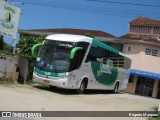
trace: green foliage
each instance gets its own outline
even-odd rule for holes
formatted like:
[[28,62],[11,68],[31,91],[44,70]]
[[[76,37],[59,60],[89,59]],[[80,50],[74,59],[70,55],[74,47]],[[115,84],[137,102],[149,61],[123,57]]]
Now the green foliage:
[[93,38],[95,38],[95,35],[89,32],[86,32],[85,35],[86,36]]
[[26,56],[24,57],[28,59],[29,57],[29,60],[32,56],[31,52],[31,48],[34,47],[32,46],[38,43],[44,42],[43,41],[45,37],[43,34],[41,37],[29,37],[31,36],[26,37],[22,36],[20,39],[18,46],[20,50],[20,54],[23,56]]
[[14,82],[10,79],[5,77],[0,77],[0,85],[7,84],[12,84]]
[[26,82],[27,85],[31,85],[36,83],[32,80],[28,79]]
[[29,66],[29,69],[27,79],[27,80],[31,80],[32,78],[33,69],[35,64],[35,58],[36,57],[32,56],[31,49],[33,46],[34,45],[38,43],[42,43],[45,37],[43,34],[42,36],[38,37],[24,36],[20,37],[20,38],[19,42],[18,47],[20,50],[19,56],[23,58],[27,59],[27,60],[29,64],[28,68]]
[[148,118],[148,120],[160,120],[160,117],[156,117],[154,118]]
[[0,50],[0,55],[8,55],[13,56],[15,55],[11,52],[7,50]]
[[15,55],[11,52],[13,52],[13,47],[7,43],[3,40],[3,36],[0,36],[0,55]]

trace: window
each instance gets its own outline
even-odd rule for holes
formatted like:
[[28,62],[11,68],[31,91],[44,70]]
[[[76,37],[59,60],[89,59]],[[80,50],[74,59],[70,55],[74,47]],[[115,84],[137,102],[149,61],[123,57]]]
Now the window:
[[144,33],[151,34],[151,28],[153,27],[149,26],[143,26],[135,25],[131,25],[130,28],[130,32],[139,33]]
[[119,55],[107,50],[94,45],[92,45],[90,49],[89,53],[87,57],[86,62],[93,61],[99,62],[97,60],[97,58],[103,59],[103,64],[105,64],[108,62],[106,61],[111,61],[113,62],[113,66],[118,67],[124,67],[124,57],[120,55]]
[[84,50],[79,50],[81,51],[77,51],[74,58],[71,63],[70,70],[71,71],[76,69],[79,68],[82,62],[85,52]]
[[160,34],[160,27],[154,27],[153,32],[155,34]]
[[138,77],[137,82],[135,93],[136,94],[144,96],[148,96],[151,97],[153,92],[154,84],[155,79],[154,81],[154,79],[142,77]]
[[131,47],[129,46],[128,48],[128,52],[130,52],[131,51]]
[[47,40],[42,47],[41,47],[36,60],[36,65],[35,65],[38,69],[43,70],[49,72],[68,72],[69,70],[70,62],[71,64],[70,57],[70,53],[72,49],[75,45],[75,43],[71,42],[63,42],[53,41]]
[[158,54],[158,50],[154,50],[149,48],[146,48],[145,53],[145,55],[157,56]]
[[79,51],[77,51],[73,60],[70,61],[72,61],[70,67],[70,71],[73,70],[74,70],[80,67],[81,64],[85,55],[87,49],[89,45],[89,43],[85,42],[78,42],[77,45],[77,47],[82,47],[83,49]]
[[86,51],[89,45],[89,43],[85,42],[78,42],[77,45],[77,47],[81,47],[84,48],[82,49]]
[[87,57],[86,62],[93,61],[97,61],[97,58],[101,58],[106,55],[104,55],[105,50],[97,46],[93,45],[92,45],[90,49],[89,53]]

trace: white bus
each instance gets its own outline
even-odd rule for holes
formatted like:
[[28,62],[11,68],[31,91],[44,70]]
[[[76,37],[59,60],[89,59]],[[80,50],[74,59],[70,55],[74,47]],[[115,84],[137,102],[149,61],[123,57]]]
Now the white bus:
[[130,73],[129,67],[130,69],[131,60],[125,55],[119,51],[93,38],[88,37],[80,35],[62,34],[51,35],[47,36],[43,43],[37,44],[32,47],[32,53],[34,56],[35,49],[39,46],[41,46],[39,50],[38,54],[36,58],[36,63],[34,68],[33,77],[34,82],[46,84],[55,87],[63,88],[68,89],[76,89],[77,93],[83,93],[85,89],[108,90],[112,90],[115,92],[125,89],[127,86]]

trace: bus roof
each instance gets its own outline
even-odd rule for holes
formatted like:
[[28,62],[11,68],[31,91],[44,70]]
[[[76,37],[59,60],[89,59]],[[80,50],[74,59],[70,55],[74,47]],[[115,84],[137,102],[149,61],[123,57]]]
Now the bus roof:
[[50,35],[46,37],[46,39],[53,40],[64,41],[75,42],[84,41],[85,42],[92,43],[93,38],[81,35],[77,35],[67,34],[53,34],[55,35]]
[[49,40],[63,41],[76,42],[82,42],[82,41],[86,42],[91,43],[100,47],[106,49],[115,53],[123,56],[128,58],[129,57],[118,50],[108,45],[93,38],[82,35],[65,34],[53,34],[55,35],[50,35],[45,38]]

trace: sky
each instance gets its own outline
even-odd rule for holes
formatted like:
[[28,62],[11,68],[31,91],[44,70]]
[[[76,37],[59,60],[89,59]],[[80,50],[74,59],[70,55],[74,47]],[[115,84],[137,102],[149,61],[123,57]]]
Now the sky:
[[[154,19],[160,20],[160,1],[158,0],[133,0],[135,1],[127,0],[31,0],[7,0],[12,4],[13,4],[18,7],[20,7],[22,12],[20,16],[19,27],[19,29],[27,30],[30,29],[43,29],[66,28],[84,29],[93,30],[98,30],[106,32],[118,37],[123,35],[127,33],[128,27],[128,23],[134,19],[139,16],[142,16]],[[5,37],[5,41],[10,44],[12,43],[12,39]],[[18,34],[17,37],[17,43],[19,39],[19,38]]]

